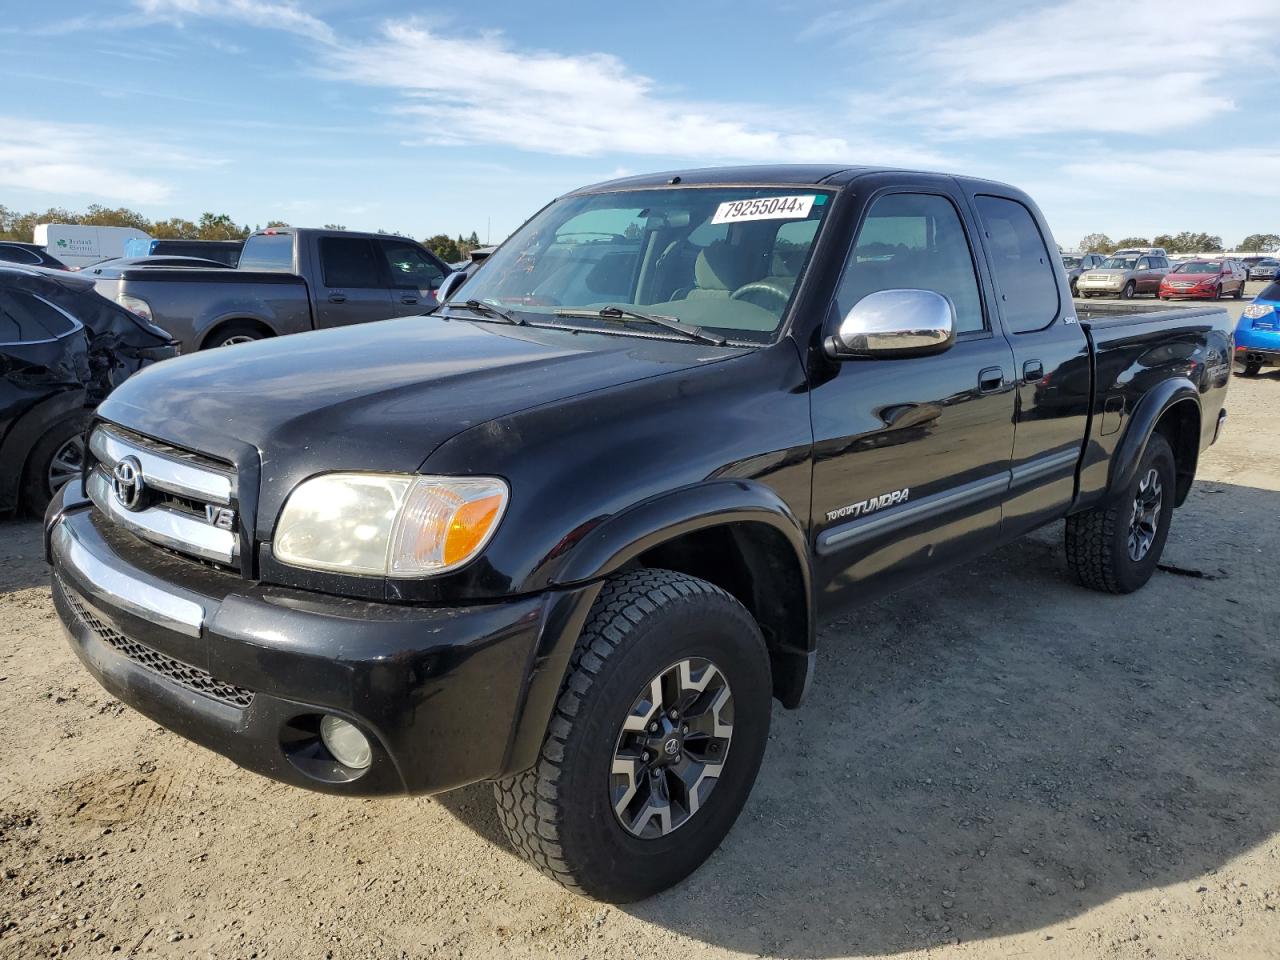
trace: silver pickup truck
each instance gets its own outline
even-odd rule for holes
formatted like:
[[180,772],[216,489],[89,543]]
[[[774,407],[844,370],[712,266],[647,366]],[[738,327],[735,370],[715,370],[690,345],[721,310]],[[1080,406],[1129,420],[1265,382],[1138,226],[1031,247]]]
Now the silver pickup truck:
[[237,269],[164,268],[154,267],[106,271],[94,280],[99,293],[170,333],[186,352],[311,330],[347,325],[427,312],[437,306],[436,291],[450,269],[422,245],[404,237],[328,230],[281,228],[256,232],[246,240]]

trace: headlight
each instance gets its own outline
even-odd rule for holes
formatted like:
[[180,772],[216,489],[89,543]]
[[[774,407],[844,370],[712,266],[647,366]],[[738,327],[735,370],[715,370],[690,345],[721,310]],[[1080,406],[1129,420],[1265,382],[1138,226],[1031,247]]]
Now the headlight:
[[132,313],[147,323],[151,323],[153,319],[152,311],[148,303],[144,300],[140,298],[128,295],[120,295],[117,300],[120,306]]
[[1274,311],[1274,306],[1269,304],[1254,303],[1247,306],[1243,312],[1243,316],[1250,319],[1256,319],[1264,316]]
[[438,574],[461,566],[481,552],[498,526],[508,500],[508,485],[499,478],[462,478],[392,474],[336,473],[316,476],[298,485],[288,498],[277,525],[273,546],[274,556],[287,564],[314,569],[403,578]]

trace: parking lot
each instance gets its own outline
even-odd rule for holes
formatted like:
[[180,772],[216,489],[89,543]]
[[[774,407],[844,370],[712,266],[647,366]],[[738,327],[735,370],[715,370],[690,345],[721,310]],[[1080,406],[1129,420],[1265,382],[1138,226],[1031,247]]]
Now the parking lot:
[[1273,955],[1280,938],[1280,685],[1274,548],[1280,527],[1280,371],[1232,382],[1226,434],[1201,462],[1199,481],[1174,523],[1160,574],[1139,594],[1115,598],[1080,589],[1067,578],[1058,525],[823,628],[815,686],[798,712],[775,708],[771,740],[758,784],[738,825],[705,867],[670,892],[629,908],[606,907],[566,892],[507,851],[484,785],[434,799],[364,801],[315,795],[259,778],[151,723],[112,699],[83,671],[67,647],[51,604],[36,521],[7,521],[0,532],[0,956],[563,956],[600,957],[942,955],[1176,957]]

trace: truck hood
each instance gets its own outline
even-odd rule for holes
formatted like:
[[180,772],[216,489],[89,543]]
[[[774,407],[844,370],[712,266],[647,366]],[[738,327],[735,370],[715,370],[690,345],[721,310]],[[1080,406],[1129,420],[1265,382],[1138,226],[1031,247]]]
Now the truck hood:
[[197,353],[156,365],[129,379],[99,409],[99,416],[133,431],[232,462],[243,470],[261,465],[261,509],[278,505],[297,482],[312,474],[337,470],[414,472],[440,443],[467,428],[538,405],[604,388],[722,360],[744,352],[686,341],[661,340],[436,317],[411,317],[272,339]]

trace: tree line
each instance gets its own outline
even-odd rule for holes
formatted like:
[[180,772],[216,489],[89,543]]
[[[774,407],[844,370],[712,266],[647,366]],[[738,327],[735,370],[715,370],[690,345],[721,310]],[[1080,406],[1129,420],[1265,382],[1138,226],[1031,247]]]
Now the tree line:
[[[1089,233],[1082,238],[1077,249],[1081,252],[1095,252],[1109,254],[1120,249],[1139,247],[1162,247],[1170,253],[1199,253],[1222,252],[1226,249],[1220,236],[1185,231],[1178,234],[1162,234],[1150,239],[1143,237],[1127,237],[1113,241],[1104,233]],[[1242,252],[1270,253],[1280,251],[1280,235],[1268,233],[1258,233],[1247,236],[1232,249]]]
[[[94,226],[130,227],[138,229],[157,239],[241,240],[263,227],[290,227],[286,221],[272,220],[263,225],[237,224],[229,215],[206,212],[194,221],[179,217],[157,220],[151,220],[138,212],[124,207],[114,208],[93,204],[83,212],[57,207],[22,213],[0,204],[0,239],[32,242],[36,225],[43,223],[61,223]],[[481,245],[477,232],[473,231],[466,239],[460,234],[454,239],[443,233],[426,238],[422,243],[448,263],[467,259],[471,250]],[[344,230],[346,225],[331,223],[323,225],[325,229]],[[380,228],[377,233],[395,233]]]

